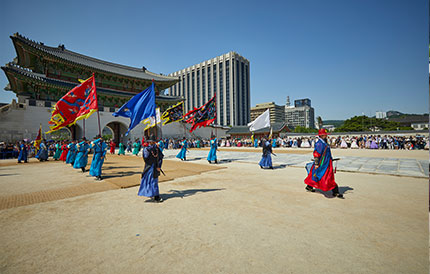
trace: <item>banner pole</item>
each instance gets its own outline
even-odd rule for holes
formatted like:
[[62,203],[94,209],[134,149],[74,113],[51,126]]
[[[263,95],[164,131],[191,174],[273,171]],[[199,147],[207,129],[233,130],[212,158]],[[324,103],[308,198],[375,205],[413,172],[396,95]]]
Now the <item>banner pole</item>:
[[83,119],[83,136],[85,139],[85,119]]
[[98,124],[99,130],[99,134],[102,138],[101,132],[100,119],[99,110],[97,110],[98,118]]

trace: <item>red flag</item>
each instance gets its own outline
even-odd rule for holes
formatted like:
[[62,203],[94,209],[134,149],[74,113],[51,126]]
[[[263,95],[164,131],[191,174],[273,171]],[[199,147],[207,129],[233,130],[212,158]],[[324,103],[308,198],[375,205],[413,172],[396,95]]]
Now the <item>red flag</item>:
[[[95,95],[95,84],[94,75],[71,90],[65,95],[55,104],[54,109],[52,113],[51,119],[48,123],[52,125],[47,133],[53,132],[71,124],[75,123],[78,113],[81,113],[80,117],[84,116],[85,119],[87,114],[92,115],[91,109],[93,109],[88,106],[94,107],[94,103],[97,107],[97,96],[94,101],[89,95],[91,94]],[[82,111],[81,109],[85,102],[88,102],[88,104]]]
[[37,151],[38,149],[42,139],[42,126],[40,123],[40,127],[38,133],[38,134],[34,142],[34,148],[35,146]]
[[216,118],[216,93],[209,101],[202,106],[198,108],[195,108],[183,116],[185,117],[189,117],[185,119],[187,123],[192,123],[191,127],[190,132],[194,131],[197,127],[205,127],[211,124]]
[[84,102],[76,116],[75,122],[78,120],[85,119],[89,118],[94,112],[98,111],[98,104],[96,90],[95,80],[94,75],[92,77],[88,79],[88,80],[92,79],[90,84],[88,84],[85,90],[86,98],[85,102]]

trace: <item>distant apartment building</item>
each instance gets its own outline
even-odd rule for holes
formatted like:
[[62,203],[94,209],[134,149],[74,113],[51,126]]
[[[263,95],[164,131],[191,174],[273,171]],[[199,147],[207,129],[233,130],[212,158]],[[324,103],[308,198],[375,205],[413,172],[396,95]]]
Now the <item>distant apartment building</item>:
[[251,108],[251,114],[250,112],[251,120],[252,121],[256,119],[256,118],[268,109],[269,109],[270,115],[270,121],[272,125],[276,123],[284,123],[285,121],[285,108],[286,107],[277,105],[273,102],[268,102],[270,103],[266,103],[258,104],[254,107]]
[[295,100],[294,107],[289,105],[289,96],[287,99],[287,103],[285,107],[285,121],[288,127],[294,127],[301,126],[307,128],[315,128],[315,119],[314,110],[311,106],[311,100],[307,98],[303,99]]
[[387,118],[387,112],[379,111],[377,111],[375,117],[379,119],[382,119]]
[[184,108],[185,113],[194,108],[200,107],[216,94],[217,118],[215,124],[229,126],[245,125],[250,122],[250,64],[248,60],[235,52],[230,52],[225,54],[186,68],[170,74],[169,76],[179,77],[181,81],[169,88],[169,95],[174,96],[181,96],[185,99]]

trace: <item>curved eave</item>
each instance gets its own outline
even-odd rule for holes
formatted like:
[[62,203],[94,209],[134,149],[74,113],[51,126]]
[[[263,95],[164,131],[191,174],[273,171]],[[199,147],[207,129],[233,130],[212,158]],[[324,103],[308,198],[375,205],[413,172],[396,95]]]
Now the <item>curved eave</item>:
[[[43,75],[32,72],[21,68],[10,63],[5,66],[1,67],[5,73],[12,87],[12,89],[16,89],[18,82],[14,79],[18,77],[11,77],[15,74],[18,74],[25,78],[27,82],[35,82],[38,84],[49,87],[66,90],[70,90],[76,86],[76,83],[69,82],[61,80],[48,78]],[[97,88],[97,92],[99,92],[105,95],[118,96],[131,97],[137,94],[131,92],[123,91],[119,91],[111,89],[103,88]],[[175,97],[171,96],[157,95],[155,100],[162,102],[177,102],[183,100],[182,97]]]
[[174,103],[184,100],[184,98],[180,96],[172,96],[158,95],[157,97],[156,95],[156,100],[160,102],[170,102]]
[[25,67],[29,67],[29,60],[25,60],[23,46],[28,46],[43,55],[56,60],[75,66],[81,67],[90,71],[111,74],[120,77],[133,78],[131,79],[150,81],[154,80],[161,90],[165,89],[175,84],[179,81],[179,78],[175,77],[161,75],[148,71],[144,71],[141,69],[126,66],[105,61],[87,56],[68,50],[59,48],[49,47],[28,39],[16,33],[14,36],[10,36],[13,42],[18,58],[19,65]]

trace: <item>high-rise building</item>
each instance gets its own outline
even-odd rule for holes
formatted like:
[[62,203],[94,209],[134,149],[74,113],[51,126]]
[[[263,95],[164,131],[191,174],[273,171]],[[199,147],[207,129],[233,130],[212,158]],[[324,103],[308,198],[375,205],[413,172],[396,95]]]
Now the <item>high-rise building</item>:
[[376,114],[376,118],[382,119],[387,118],[387,113],[382,111],[377,111]]
[[314,110],[311,106],[311,100],[307,98],[305,99],[294,100],[294,107],[285,105],[285,121],[288,127],[294,127],[301,126],[307,128],[315,128]]
[[192,109],[201,106],[216,94],[217,116],[216,124],[223,125],[245,125],[250,122],[250,64],[247,59],[234,52],[230,52],[225,54],[186,68],[170,74],[168,76],[179,77],[180,82],[169,88],[169,95],[176,96],[181,96],[185,98],[184,111],[187,112]]
[[294,101],[295,107],[300,107],[307,106],[311,107],[311,100],[307,98],[303,99],[299,99]]
[[268,109],[269,109],[270,115],[270,121],[272,125],[275,123],[284,123],[285,121],[285,108],[286,107],[277,105],[273,102],[268,102],[270,103],[266,103],[258,104],[254,107],[251,108],[251,114],[250,112],[251,117],[251,121],[255,120],[256,118]]

